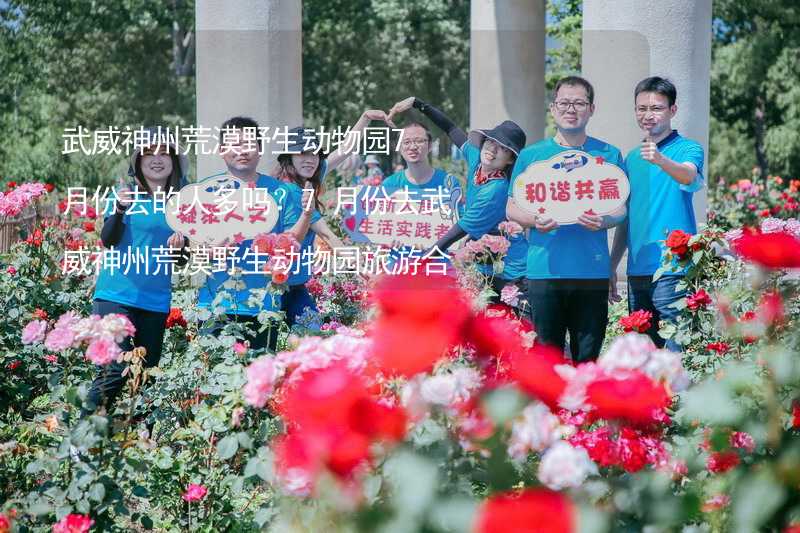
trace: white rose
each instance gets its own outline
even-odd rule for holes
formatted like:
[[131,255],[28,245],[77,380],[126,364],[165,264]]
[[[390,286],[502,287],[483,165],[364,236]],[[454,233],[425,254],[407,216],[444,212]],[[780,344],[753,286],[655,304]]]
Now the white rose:
[[596,465],[589,457],[586,451],[582,448],[577,448],[564,441],[558,441],[542,457],[537,476],[542,483],[554,490],[560,490],[566,488],[573,488],[582,485],[588,476],[598,473]]
[[551,412],[547,406],[538,402],[527,406],[523,411],[522,416],[513,422],[509,446],[509,455],[518,460],[523,460],[530,451],[540,452],[550,446],[565,434],[565,427],[561,425],[559,418]]
[[635,333],[629,333],[616,338],[606,352],[599,357],[597,361],[598,365],[602,368],[609,371],[621,369],[629,370],[641,368],[647,361],[650,353],[657,349],[651,339],[646,335]]
[[440,375],[426,378],[423,382],[421,388],[421,394],[424,400],[429,403],[446,406],[450,405],[456,400],[456,391],[457,385],[455,377],[451,375]]

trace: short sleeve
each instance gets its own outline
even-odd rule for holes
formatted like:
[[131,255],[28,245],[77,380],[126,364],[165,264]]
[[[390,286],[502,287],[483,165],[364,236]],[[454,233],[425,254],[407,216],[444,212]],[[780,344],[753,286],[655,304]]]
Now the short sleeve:
[[477,188],[476,194],[466,207],[458,223],[472,238],[477,239],[491,230],[505,218],[507,181],[503,179],[495,179]]
[[472,169],[477,167],[480,163],[480,149],[471,143],[466,141],[462,146],[461,150],[467,162],[468,168]]
[[674,160],[678,163],[692,163],[698,171],[692,183],[685,185],[680,185],[680,189],[687,192],[693,193],[702,189],[704,185],[703,171],[704,155],[704,151],[701,145],[695,142],[687,143],[687,144],[680,154],[681,155]]
[[[280,208],[279,223],[280,228],[275,231],[280,232],[284,232],[291,228],[299,219],[302,213],[302,191],[297,187],[291,187],[281,183],[272,193]],[[282,195],[277,191],[284,189],[286,193]]]

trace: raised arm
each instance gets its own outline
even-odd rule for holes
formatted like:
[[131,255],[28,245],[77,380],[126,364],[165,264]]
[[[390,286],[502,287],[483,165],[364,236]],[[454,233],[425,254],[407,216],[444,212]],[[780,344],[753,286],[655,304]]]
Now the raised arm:
[[[394,125],[383,110],[365,110],[358,120],[351,128],[348,136],[342,144],[344,145],[349,147],[357,144],[354,137],[365,130],[368,125],[373,121],[382,121],[394,127]],[[327,157],[328,171],[333,170],[347,158],[352,152],[342,150],[342,145],[338,148]]]
[[414,97],[410,97],[395,104],[390,111],[388,118],[390,120],[397,114],[405,111],[413,107],[417,109],[427,117],[439,128],[447,134],[455,146],[460,148],[467,140],[467,135],[465,131],[459,127],[448,117],[442,111],[418,98]]

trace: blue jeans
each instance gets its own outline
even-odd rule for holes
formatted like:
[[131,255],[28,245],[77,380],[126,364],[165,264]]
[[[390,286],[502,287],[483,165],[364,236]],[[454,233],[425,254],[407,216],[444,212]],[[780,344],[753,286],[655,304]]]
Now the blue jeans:
[[640,310],[650,311],[653,315],[652,326],[646,333],[653,341],[658,348],[665,348],[679,353],[682,349],[678,343],[671,339],[665,340],[658,333],[658,325],[661,320],[669,321],[674,323],[680,311],[672,305],[686,296],[686,289],[677,290],[677,284],[683,280],[683,276],[665,275],[656,281],[652,282],[652,276],[628,276],[628,304],[629,312],[634,312]]

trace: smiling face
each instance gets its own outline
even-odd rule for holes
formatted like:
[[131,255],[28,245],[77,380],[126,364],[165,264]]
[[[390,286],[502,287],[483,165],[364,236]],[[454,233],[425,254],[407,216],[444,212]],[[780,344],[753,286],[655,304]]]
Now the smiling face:
[[566,133],[573,134],[578,134],[584,132],[587,124],[594,111],[594,105],[590,103],[589,96],[586,88],[581,85],[562,85],[559,89],[553,101],[550,105],[550,111],[553,118],[558,129]]
[[149,182],[162,186],[167,183],[173,171],[173,162],[168,147],[159,146],[149,147],[144,149],[140,158],[140,163],[142,174]]
[[228,169],[241,174],[251,173],[255,172],[260,160],[260,154],[258,148],[258,142],[252,139],[245,139],[242,134],[241,130],[236,130],[230,135],[226,135],[221,150],[221,154]]
[[671,120],[677,110],[677,105],[669,106],[669,100],[667,96],[656,92],[641,92],[636,96],[635,105],[635,111],[638,126],[651,137],[657,138],[665,132],[671,131]]
[[306,152],[301,154],[292,154],[292,164],[299,175],[306,179],[310,179],[316,171],[319,165],[320,160],[319,155],[312,152]]
[[481,147],[480,158],[483,169],[487,171],[501,170],[508,166],[514,157],[514,153],[509,149],[504,147],[492,139],[487,138]]
[[400,152],[403,159],[408,163],[417,163],[426,159],[430,150],[430,144],[427,131],[421,127],[414,124],[404,128]]

